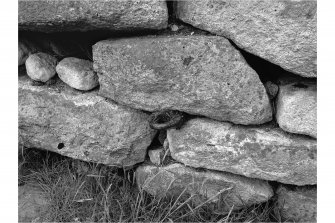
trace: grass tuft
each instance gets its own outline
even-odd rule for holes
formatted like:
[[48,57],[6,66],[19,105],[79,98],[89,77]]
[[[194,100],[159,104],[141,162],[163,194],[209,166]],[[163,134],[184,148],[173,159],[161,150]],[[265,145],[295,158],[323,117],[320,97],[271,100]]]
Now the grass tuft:
[[[49,201],[44,213],[39,219],[44,222],[218,222],[222,223],[227,222],[281,222],[277,204],[271,200],[269,202],[242,209],[238,211],[218,212],[212,206],[205,202],[201,205],[196,206],[189,197],[185,198],[186,194],[182,194],[176,198],[167,197],[161,198],[154,197],[142,190],[137,188],[134,179],[128,176],[132,175],[131,171],[123,171],[114,167],[109,167],[102,165],[77,161],[53,153],[30,149],[26,149],[19,158],[19,184],[30,184],[39,186],[44,192]],[[86,166],[83,171],[75,165],[78,163]]]

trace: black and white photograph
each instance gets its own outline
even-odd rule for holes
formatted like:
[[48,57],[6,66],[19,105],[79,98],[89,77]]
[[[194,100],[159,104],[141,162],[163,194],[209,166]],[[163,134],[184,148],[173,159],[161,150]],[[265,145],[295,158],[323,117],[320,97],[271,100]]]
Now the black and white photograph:
[[[332,126],[328,131],[329,137],[319,131],[317,119],[327,124],[335,107],[321,119],[317,118],[317,86],[330,89],[328,104],[335,102],[331,93],[334,82],[323,75],[324,82],[331,82],[330,87],[317,84],[317,60],[321,61],[316,49],[325,49],[317,35],[317,13],[320,1],[312,0],[18,0],[15,4],[13,42],[13,64],[9,65],[14,81],[10,87],[16,94],[11,97],[15,134],[0,134],[5,137],[12,135],[12,146],[4,146],[3,150],[12,150],[14,155],[11,162],[8,155],[2,157],[14,164],[11,173],[14,179],[11,198],[16,205],[11,222],[76,222],[80,223],[99,222],[211,222],[222,223],[245,222],[326,222],[319,220],[317,186],[320,177],[332,175],[334,169],[330,167],[319,176],[318,163],[332,162],[317,160],[317,153],[327,150],[334,150],[335,144],[318,148],[317,135],[334,141]],[[330,21],[322,26],[330,32],[335,32],[335,23]],[[334,204],[326,203],[329,213]],[[327,56],[334,60],[333,52]],[[319,188],[318,193],[327,191]]]

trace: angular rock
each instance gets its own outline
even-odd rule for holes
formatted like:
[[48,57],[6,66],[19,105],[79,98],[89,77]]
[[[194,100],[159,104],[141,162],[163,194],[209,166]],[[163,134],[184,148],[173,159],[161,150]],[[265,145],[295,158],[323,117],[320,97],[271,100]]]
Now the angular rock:
[[20,40],[19,38],[18,49],[18,64],[19,66],[25,64],[26,60],[29,56],[31,54],[36,52],[37,50],[35,46],[30,42],[26,40],[21,38]]
[[119,0],[107,1],[85,0],[77,1],[39,0],[37,1],[19,1],[19,30],[25,30],[47,32],[83,31],[100,29],[101,30],[128,31],[136,31],[148,29],[163,29],[167,27],[168,15],[166,1],[154,0],[129,1]]
[[270,99],[274,99],[277,96],[279,88],[278,85],[277,85],[274,83],[270,81],[267,81],[264,86],[265,86],[266,89]]
[[224,122],[218,122],[213,120],[201,118],[189,120],[180,130],[172,129],[167,130],[167,137],[172,158],[189,166],[229,172],[250,177],[296,185],[317,184],[317,166],[316,155],[317,145],[315,140],[302,136],[289,134],[276,127],[266,125],[251,127],[234,125]]
[[229,38],[241,48],[249,52],[280,66],[286,70],[307,77],[317,77],[317,41],[317,1],[305,1],[283,0],[278,1],[256,0],[228,0],[224,1],[220,0],[196,0],[194,1],[177,1],[175,8],[176,14],[179,19],[196,27]]
[[58,60],[53,56],[46,53],[38,52],[40,53],[31,54],[27,59],[25,63],[27,73],[30,78],[36,81],[45,82],[46,82],[52,78],[56,73],[56,67]]
[[317,138],[317,89],[316,82],[310,81],[296,81],[289,84],[281,85],[279,88],[279,92],[276,103],[276,118],[279,125],[282,129],[288,132],[301,134],[308,135],[312,137]]
[[159,36],[139,38],[129,38],[101,41],[93,46],[94,69],[99,74],[100,90],[100,95],[110,98],[119,103],[135,108],[150,111],[166,109],[178,110],[192,114],[205,116],[219,120],[224,120],[242,124],[260,124],[271,120],[272,111],[266,91],[256,72],[249,67],[239,52],[224,37],[195,35],[193,36]]
[[149,158],[152,163],[156,165],[161,165],[162,163],[162,159],[164,156],[165,152],[163,148],[159,148],[157,149],[149,150],[148,152]]
[[98,78],[97,74],[93,71],[93,63],[90,61],[82,59],[80,59],[72,57],[67,57],[69,58],[65,58],[59,62],[56,68],[56,70],[60,79],[70,86],[78,90],[83,90],[85,91],[90,90],[98,86],[99,84]]
[[26,185],[18,187],[18,221],[21,222],[39,222],[42,220],[41,218],[43,214],[47,211],[46,207],[49,203],[49,202],[46,196],[41,189],[32,186]]
[[139,111],[118,105],[97,95],[97,91],[93,91],[84,93],[77,91],[69,87],[59,80],[53,86],[31,86],[27,76],[19,76],[19,143],[29,148],[37,148],[49,150],[72,158],[89,161],[118,166],[131,166],[136,163],[143,162],[146,154],[146,149],[150,144],[156,132],[149,127],[148,120],[149,116]]
[[278,203],[281,212],[281,216],[285,219],[289,221],[300,222],[316,222],[317,218],[317,192],[316,187],[312,188],[299,187],[295,189],[290,189],[284,186],[280,186],[276,192],[278,196]]
[[183,191],[186,188],[184,195],[195,195],[192,199],[197,203],[202,203],[208,200],[212,200],[208,203],[215,203],[224,202],[223,210],[229,210],[234,205],[233,209],[236,210],[249,205],[265,202],[273,196],[273,192],[271,187],[267,182],[256,179],[252,179],[228,173],[208,171],[196,171],[195,169],[176,163],[163,167],[159,167],[147,165],[138,167],[136,171],[136,178],[138,186],[154,196],[162,197],[166,195],[171,196],[179,196]]

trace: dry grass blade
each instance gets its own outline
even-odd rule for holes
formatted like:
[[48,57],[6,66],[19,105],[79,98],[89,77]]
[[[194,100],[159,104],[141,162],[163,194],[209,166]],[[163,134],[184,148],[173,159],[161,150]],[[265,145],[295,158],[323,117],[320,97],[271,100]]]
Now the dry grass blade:
[[[218,212],[212,209],[212,201],[230,189],[227,188],[212,196],[199,204],[192,201],[197,195],[191,193],[192,189],[191,185],[182,189],[179,193],[172,196],[153,196],[149,194],[143,188],[134,189],[135,176],[130,174],[130,172],[113,168],[107,171],[101,171],[97,165],[89,165],[88,174],[78,174],[75,170],[71,168],[72,159],[53,154],[37,151],[29,151],[22,155],[25,157],[20,159],[19,168],[24,168],[24,171],[20,171],[20,178],[23,183],[28,184],[34,184],[41,188],[49,198],[50,202],[46,207],[47,211],[45,215],[40,216],[40,221],[47,222],[160,222],[216,222],[220,223],[233,222],[281,222],[281,218],[276,203],[272,202],[256,205],[235,211],[231,208],[226,212]],[[170,190],[175,189],[172,180],[164,194],[171,195]],[[219,200],[226,199],[223,195]],[[150,185],[149,180],[145,185]]]

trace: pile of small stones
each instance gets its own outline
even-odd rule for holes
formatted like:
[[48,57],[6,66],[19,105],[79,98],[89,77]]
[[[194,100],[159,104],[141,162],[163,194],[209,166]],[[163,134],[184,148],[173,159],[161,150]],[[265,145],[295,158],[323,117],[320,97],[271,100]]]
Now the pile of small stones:
[[91,90],[95,88],[99,85],[98,78],[97,74],[93,71],[93,62],[88,60],[72,57],[68,57],[64,58],[59,61],[59,56],[53,53],[39,52],[33,44],[26,41],[19,41],[19,64],[25,64],[26,70],[29,77],[38,84],[49,84],[57,73],[60,79],[65,83],[71,87],[78,90],[85,91]]

